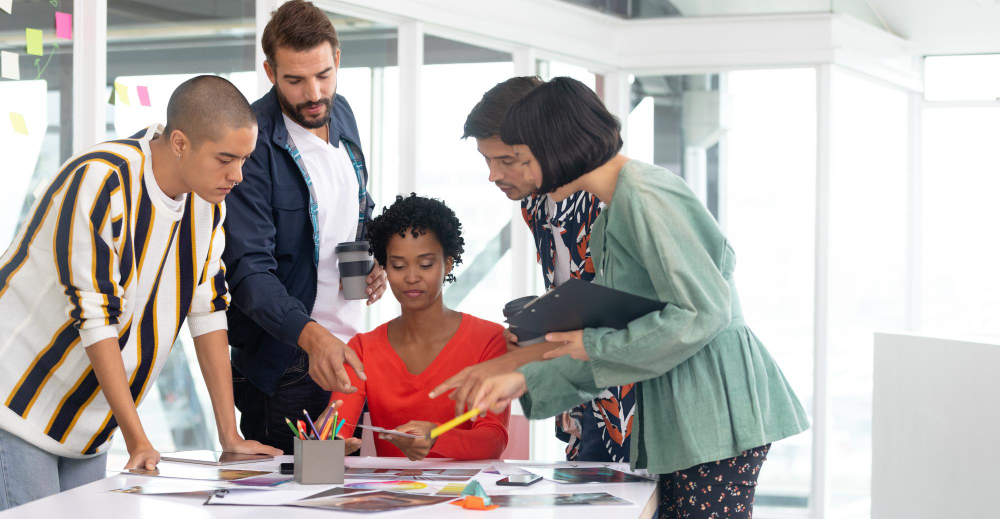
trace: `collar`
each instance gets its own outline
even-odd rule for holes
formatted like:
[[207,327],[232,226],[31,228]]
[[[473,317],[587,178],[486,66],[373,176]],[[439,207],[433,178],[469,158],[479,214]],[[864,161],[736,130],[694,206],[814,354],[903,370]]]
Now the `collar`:
[[543,223],[550,223],[554,225],[562,227],[567,219],[572,215],[573,211],[579,204],[582,198],[592,196],[584,191],[579,191],[572,194],[561,202],[556,203],[556,208],[554,214],[548,214],[548,209],[547,205],[550,198],[548,194],[540,195],[532,195],[528,205],[533,206],[532,211],[536,217],[536,221]]

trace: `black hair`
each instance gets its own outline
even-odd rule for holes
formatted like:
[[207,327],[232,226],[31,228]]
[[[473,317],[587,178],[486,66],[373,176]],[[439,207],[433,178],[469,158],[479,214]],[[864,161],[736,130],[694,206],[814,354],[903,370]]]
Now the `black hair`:
[[543,179],[538,194],[550,193],[606,163],[618,154],[623,145],[620,134],[621,124],[606,108],[595,92],[579,81],[566,77],[557,77],[535,88],[525,95],[510,108],[501,126],[500,136],[507,145],[523,144],[528,146],[541,167]]
[[223,130],[241,129],[257,125],[257,119],[248,101],[232,83],[221,77],[210,75],[201,75],[188,80],[177,87],[172,94],[167,104],[167,122],[164,135],[168,137],[174,130],[181,130],[192,142],[192,147],[196,149],[205,141],[217,141],[223,137]]
[[536,76],[521,76],[511,78],[499,83],[486,92],[469,114],[464,125],[464,132],[462,139],[470,137],[484,139],[500,135],[500,127],[509,108],[530,91],[542,83],[541,79]]
[[[368,235],[371,251],[376,261],[382,266],[386,266],[387,254],[387,246],[393,235],[404,237],[407,230],[412,230],[412,235],[415,239],[420,234],[433,233],[443,247],[445,258],[452,257],[454,268],[463,262],[461,256],[464,251],[464,240],[462,236],[462,226],[454,211],[440,200],[418,196],[412,192],[408,197],[397,196],[394,203],[387,208],[368,225]],[[455,277],[452,272],[446,275],[445,282],[455,282]]]

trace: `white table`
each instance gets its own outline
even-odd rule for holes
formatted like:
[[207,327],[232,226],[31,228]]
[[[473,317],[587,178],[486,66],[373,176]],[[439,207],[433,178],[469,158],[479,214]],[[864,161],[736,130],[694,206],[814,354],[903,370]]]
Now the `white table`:
[[[205,498],[195,497],[148,496],[115,493],[107,490],[146,484],[180,484],[205,485],[204,481],[186,480],[115,474],[105,479],[0,513],[1,518],[25,517],[36,518],[60,517],[79,519],[107,519],[117,517],[151,519],[282,518],[317,518],[335,516],[361,518],[373,515],[296,507],[224,506],[204,506]],[[650,518],[655,514],[658,497],[656,483],[565,485],[543,480],[528,487],[498,487],[494,482],[504,476],[482,473],[475,477],[489,494],[532,494],[606,492],[637,504],[630,506],[589,506],[546,508],[501,508],[488,512],[466,510],[449,504],[379,514],[375,516],[394,516],[446,518],[509,519],[566,517],[570,514],[576,519],[603,519],[609,516],[618,517]],[[277,471],[280,462],[292,462],[292,456],[281,456],[270,462],[231,466],[249,469]],[[413,464],[413,468],[441,467],[439,459],[420,462],[389,458],[395,467]],[[458,462],[446,461],[448,468],[478,468],[493,470],[490,461]],[[370,463],[372,459],[348,457],[347,466]],[[283,491],[302,487],[293,482],[276,487]],[[610,464],[611,468],[628,469],[627,464]],[[333,486],[313,485],[317,492]]]

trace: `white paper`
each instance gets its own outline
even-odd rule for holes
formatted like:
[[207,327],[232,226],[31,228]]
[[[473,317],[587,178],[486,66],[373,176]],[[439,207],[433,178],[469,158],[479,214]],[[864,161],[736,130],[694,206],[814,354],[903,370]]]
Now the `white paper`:
[[225,490],[228,492],[218,492],[207,501],[207,505],[242,505],[265,506],[280,506],[313,496],[327,489],[312,488],[299,490],[266,490],[242,488]]
[[529,472],[515,465],[503,462],[491,462],[494,469],[504,476],[517,475],[522,475],[529,474]]
[[5,11],[9,14],[11,13],[12,4],[13,0],[0,0],[0,9],[4,10]]
[[396,435],[401,437],[414,438],[414,439],[423,438],[422,436],[386,429],[381,427],[359,424],[355,426],[358,428],[370,430],[374,432],[381,433]]
[[[17,53],[5,51],[0,51],[0,76],[7,79],[18,80],[20,79],[19,63],[19,57]],[[0,0],[0,3],[4,2],[5,0]],[[8,4],[10,0],[6,0]]]

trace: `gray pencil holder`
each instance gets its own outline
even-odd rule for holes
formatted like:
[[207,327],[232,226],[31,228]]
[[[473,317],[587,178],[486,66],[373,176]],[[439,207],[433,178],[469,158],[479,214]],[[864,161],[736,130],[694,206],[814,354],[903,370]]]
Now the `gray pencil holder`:
[[344,484],[344,462],[345,440],[302,440],[294,438],[294,482],[301,484]]

